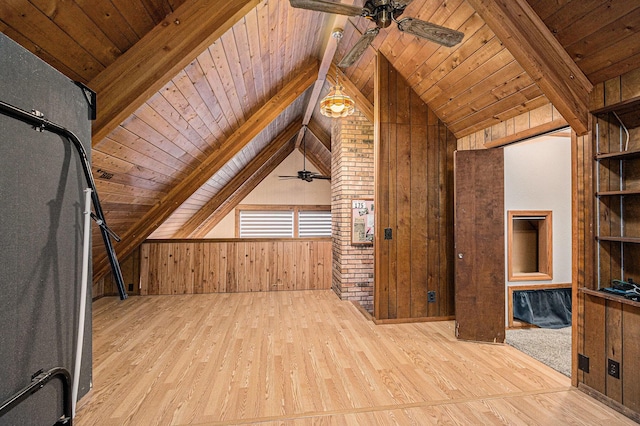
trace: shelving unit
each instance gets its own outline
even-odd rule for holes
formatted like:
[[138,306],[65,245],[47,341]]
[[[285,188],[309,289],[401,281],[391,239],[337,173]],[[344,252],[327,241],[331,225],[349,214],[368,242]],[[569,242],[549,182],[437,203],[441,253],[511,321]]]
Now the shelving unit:
[[640,283],[640,98],[633,101],[613,105],[594,111],[594,188],[595,274],[593,283],[587,282],[580,292],[581,343],[578,350],[579,386],[588,392],[606,401],[635,420],[640,422],[640,371],[637,367],[640,356],[640,303],[620,296],[600,291],[606,287],[611,287],[613,279],[627,281],[631,278]]
[[626,280],[630,278],[640,280],[640,116],[638,103],[628,103],[593,112],[596,118],[595,133],[595,155],[596,219],[597,289],[610,286],[613,279]]

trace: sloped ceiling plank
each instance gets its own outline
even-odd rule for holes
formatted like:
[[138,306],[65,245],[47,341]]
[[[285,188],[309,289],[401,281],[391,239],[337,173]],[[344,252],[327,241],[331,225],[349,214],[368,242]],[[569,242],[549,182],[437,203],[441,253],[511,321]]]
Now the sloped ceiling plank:
[[546,19],[550,16],[556,11],[569,4],[573,0],[556,0],[552,1],[544,0],[529,0],[530,5],[538,12],[538,16],[542,19]]
[[524,73],[517,63],[514,67],[508,66],[491,76],[491,79],[502,77],[501,83],[496,84],[489,87],[483,86],[477,91],[482,96],[473,96],[473,94],[467,97],[456,107],[446,111],[441,111],[441,119],[445,120],[448,124],[453,126],[460,121],[465,120],[469,123],[473,123],[474,119],[473,115],[479,111],[485,110],[489,115],[496,113],[487,109],[492,108],[495,103],[505,99],[519,89],[527,89],[527,94],[530,99],[537,96],[541,96],[542,94],[530,77]]
[[250,13],[245,16],[248,43],[247,47],[250,54],[251,67],[258,99],[268,99],[269,95],[265,86],[266,78],[268,70],[263,67],[263,59],[257,48],[251,49],[251,46],[267,46],[267,41],[266,37],[268,32],[264,30],[261,31],[260,18],[264,16],[263,12],[267,5],[263,1],[256,9],[256,13]]
[[[557,16],[564,12],[567,16],[561,22],[553,17],[542,19],[554,35],[563,46],[569,46],[582,40],[598,36],[599,42],[592,47],[598,52],[617,40],[623,39],[629,32],[625,25],[620,25],[621,21],[628,24],[637,21],[640,11],[640,2],[620,2],[614,7],[608,2],[597,1],[595,9],[592,4],[580,0],[572,3],[568,11],[560,10]],[[591,7],[578,15],[575,11],[581,7]]]
[[[318,70],[318,64],[316,60],[296,73],[294,78],[286,84],[283,88],[252,116],[245,122],[225,141],[208,155],[209,156],[185,178],[176,185],[131,228],[122,237],[122,242],[117,244],[115,248],[120,257],[125,257],[130,253],[140,244],[159,226],[186,200],[228,161],[232,159],[244,146],[260,133],[262,129],[270,123],[313,84],[317,76]],[[94,258],[94,280],[99,278],[108,271],[109,265],[106,253],[102,253]]]
[[487,0],[467,0],[475,9],[505,45],[525,70],[530,75],[553,104],[579,135],[588,131],[588,96],[593,86],[525,0],[514,0],[507,2],[499,2]]
[[[603,25],[601,16],[595,15],[592,20],[571,27],[556,36],[564,46],[567,52],[575,61],[593,84],[607,80],[635,68],[639,62],[637,53],[640,46],[638,42],[633,42],[634,34],[628,29],[635,28],[640,28],[640,2],[638,8],[617,20]],[[606,55],[603,63],[590,67],[598,69],[590,73],[582,65],[581,60],[593,57],[595,53],[598,57],[603,52],[614,52],[614,45],[623,39],[627,46],[635,46],[636,55],[628,55],[622,63],[610,61]],[[581,32],[586,28],[592,29],[592,33],[585,37]],[[618,7],[628,7],[628,3],[621,3]],[[568,40],[572,44],[566,44]],[[628,56],[636,56],[634,58]]]
[[[442,92],[434,97],[429,104],[431,109],[443,120],[447,121],[444,115],[440,115],[439,111],[454,111],[458,108],[464,106],[469,100],[482,94],[482,89],[493,80],[493,75],[499,73],[504,74],[503,69],[507,67],[509,73],[510,69],[516,67],[521,73],[522,69],[519,65],[506,49],[505,49],[478,67],[475,71],[454,83],[449,86],[447,90]],[[500,81],[505,81],[504,77],[500,76]]]
[[217,210],[224,202],[228,198],[236,192],[242,185],[246,181],[259,171],[263,165],[279,151],[286,143],[291,141],[302,125],[298,120],[293,122],[279,135],[271,142],[255,157],[226,185],[189,219],[171,238],[187,238]]
[[[483,26],[479,31],[469,37],[463,45],[453,54],[449,56],[436,67],[431,68],[426,64],[420,66],[419,73],[415,73],[408,82],[424,102],[428,103],[439,94],[447,91],[450,85],[464,78],[505,48],[487,26]],[[416,74],[419,78],[415,78]]]
[[[345,89],[345,91],[355,102],[358,109],[366,116],[369,121],[373,122],[373,105],[360,91],[344,73],[340,72],[339,79]],[[329,82],[333,85],[335,84],[335,78],[337,67],[334,62],[332,63],[326,77]]]
[[88,84],[98,94],[98,116],[93,125],[93,142],[97,143],[105,137],[163,86],[200,53],[219,38],[250,10],[258,4],[260,0],[241,0],[230,2],[223,0],[197,1],[188,0],[173,13],[169,15],[158,25]]
[[592,55],[580,61],[580,66],[584,71],[595,82],[602,82],[632,70],[636,68],[640,57],[640,33],[636,33],[620,40],[609,46],[604,50]]
[[[144,34],[153,28],[155,24],[151,18],[147,13],[138,13],[133,17],[124,10],[119,10],[113,2],[86,0],[75,0],[75,3],[80,6],[93,23],[94,26],[98,28],[107,35],[114,45],[123,53],[127,50],[141,38],[138,34]],[[121,4],[124,6],[132,2],[126,2]]]
[[86,81],[93,75],[105,69],[95,58],[88,56],[86,50],[80,46],[66,33],[31,3],[24,3],[1,1],[0,6],[0,14],[1,20],[0,29],[5,34],[32,52],[36,53],[45,61],[70,78],[80,81]]
[[267,160],[257,172],[252,174],[232,195],[225,199],[212,215],[211,214],[191,236],[191,238],[203,238],[229,213],[252,191],[285,159],[292,153],[295,148],[295,140],[291,139],[289,143],[280,148],[277,153]]

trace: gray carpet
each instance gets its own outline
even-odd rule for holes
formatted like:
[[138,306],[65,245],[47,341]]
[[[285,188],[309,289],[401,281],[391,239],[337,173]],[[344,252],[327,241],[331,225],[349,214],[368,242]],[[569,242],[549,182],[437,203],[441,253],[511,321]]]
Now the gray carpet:
[[565,375],[570,377],[571,373],[571,326],[559,329],[530,328],[520,329],[506,330],[506,343],[529,355]]

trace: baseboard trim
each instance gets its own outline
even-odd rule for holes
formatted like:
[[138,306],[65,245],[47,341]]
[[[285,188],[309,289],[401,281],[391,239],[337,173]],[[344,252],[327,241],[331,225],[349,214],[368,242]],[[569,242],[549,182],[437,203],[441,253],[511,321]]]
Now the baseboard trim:
[[606,405],[624,415],[634,421],[640,424],[640,413],[637,412],[625,406],[583,383],[578,383],[578,389],[583,392]]
[[427,317],[405,318],[381,319],[373,318],[374,323],[379,325],[388,324],[414,323],[419,322],[449,321],[455,319],[455,316],[444,316],[442,317]]

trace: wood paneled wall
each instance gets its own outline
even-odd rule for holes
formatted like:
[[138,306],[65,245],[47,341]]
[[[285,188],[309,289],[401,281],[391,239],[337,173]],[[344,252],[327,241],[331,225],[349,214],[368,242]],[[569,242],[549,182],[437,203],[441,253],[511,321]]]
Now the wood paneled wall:
[[[381,53],[378,57],[376,100],[375,104],[377,120],[375,203],[376,208],[375,265],[375,286],[374,315],[377,320],[451,317],[454,313],[453,268],[453,153],[456,147],[456,140],[454,136],[411,88],[407,82]],[[427,294],[432,290],[435,294],[435,302],[427,303]],[[385,228],[391,229],[392,239],[385,239]]]
[[232,240],[159,240],[144,243],[141,248],[141,295],[182,294],[319,289],[329,289],[331,285],[331,239],[256,240],[250,239],[234,239]]
[[[640,344],[638,344],[638,334],[640,330],[640,304],[632,302],[621,303],[613,297],[603,298],[601,294],[589,294],[581,293],[579,297],[583,307],[584,325],[584,345],[579,352],[589,358],[589,373],[580,371],[580,388],[600,398],[607,397],[605,401],[636,421],[640,421],[640,372],[637,368],[637,361],[640,356]],[[616,378],[608,374],[608,359],[620,361],[619,373],[621,378]]]

